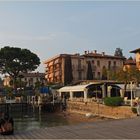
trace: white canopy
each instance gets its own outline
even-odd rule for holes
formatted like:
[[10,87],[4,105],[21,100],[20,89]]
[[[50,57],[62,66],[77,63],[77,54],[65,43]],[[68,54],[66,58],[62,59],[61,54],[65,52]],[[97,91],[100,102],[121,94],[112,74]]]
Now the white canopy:
[[96,83],[91,83],[83,85],[70,86],[66,86],[59,89],[58,92],[70,92],[70,91],[74,92],[78,92],[83,91],[89,86],[95,84],[102,84],[98,82],[94,82]]

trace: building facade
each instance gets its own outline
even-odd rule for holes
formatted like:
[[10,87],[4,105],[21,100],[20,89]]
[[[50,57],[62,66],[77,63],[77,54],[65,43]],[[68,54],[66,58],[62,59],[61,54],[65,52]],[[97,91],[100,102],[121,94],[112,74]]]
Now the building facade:
[[[45,75],[46,74],[37,72],[35,73],[23,73],[22,76],[21,81],[25,83],[26,83],[27,88],[28,87],[31,86],[35,86],[36,82],[44,83],[45,85]],[[3,85],[6,86],[11,86],[10,83],[11,79],[10,76],[5,76],[5,77],[3,81]]]
[[134,59],[130,58],[131,59],[127,59],[124,63],[123,69],[124,71],[132,68],[136,68],[136,61]]
[[105,52],[99,53],[98,54],[96,50],[95,50],[91,52],[87,51],[85,51],[85,54],[83,56],[85,57],[86,61],[90,61],[92,68],[93,75],[93,79],[96,79],[101,80],[103,77],[103,71],[106,71],[107,73],[107,77],[105,78],[109,79],[108,74],[109,71],[113,71],[118,69],[119,68],[123,67],[123,66],[125,59],[124,57],[115,56],[107,55],[106,56]]
[[131,53],[135,53],[136,65],[136,66],[140,71],[140,48],[137,49],[129,52]]
[[[88,79],[87,78],[88,66],[89,62],[91,66],[91,72],[93,76],[92,75],[91,80],[98,79],[98,80],[102,79],[103,71],[103,69],[107,71],[110,70],[115,70],[118,68],[123,67],[123,66],[125,59],[124,57],[120,57],[116,56],[107,55],[103,52],[104,53],[97,53],[96,49],[95,51],[91,52],[87,51],[83,54],[82,55],[78,54],[73,55],[69,54],[61,54],[45,61],[44,63],[46,71],[45,72],[45,77],[47,80],[49,82],[63,84],[65,83],[66,76],[68,76],[72,71],[72,81],[75,82],[79,80],[90,80]],[[66,58],[69,57],[70,57],[71,61],[71,69],[69,66],[69,70],[66,75]]]
[[73,81],[80,80],[84,80],[86,76],[85,74],[86,72],[86,62],[83,56],[81,56],[78,54],[73,55],[69,54],[61,54],[59,55],[58,55],[44,62],[45,66],[45,74],[46,72],[45,78],[46,78],[48,83],[54,83],[63,84],[65,82],[66,76],[70,74],[70,73],[65,74],[66,72],[66,67],[65,69],[66,63],[66,59],[68,56],[71,60],[71,65],[72,79]]

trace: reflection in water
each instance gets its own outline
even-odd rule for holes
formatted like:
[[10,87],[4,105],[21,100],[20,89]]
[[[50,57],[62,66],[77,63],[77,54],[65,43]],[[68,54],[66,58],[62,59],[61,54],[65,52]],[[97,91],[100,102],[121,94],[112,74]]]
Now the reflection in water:
[[41,128],[55,126],[61,125],[65,125],[69,124],[65,117],[61,116],[63,115],[58,115],[55,113],[41,113],[40,116],[37,112],[32,115],[23,115],[23,117],[21,117],[16,114],[16,115],[14,114],[15,117],[12,118],[14,118],[14,122],[15,130],[29,130]]
[[39,112],[38,108],[33,108],[33,106],[32,105],[24,104],[4,104],[0,106],[0,111],[3,111],[1,112],[8,110],[8,111],[13,118],[14,120],[14,126],[15,130],[22,130],[22,131],[35,129],[40,128],[55,126],[61,125],[65,125],[69,124],[69,123],[66,118],[62,115],[59,115],[55,113],[47,113],[46,111],[39,113]]

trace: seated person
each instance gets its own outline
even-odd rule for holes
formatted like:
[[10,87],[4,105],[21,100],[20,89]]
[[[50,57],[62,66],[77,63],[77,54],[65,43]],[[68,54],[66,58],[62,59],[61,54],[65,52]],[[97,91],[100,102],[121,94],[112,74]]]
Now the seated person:
[[13,134],[14,130],[14,123],[12,117],[10,117],[8,113],[6,113],[2,116],[4,117],[0,120],[0,134],[4,135],[8,135]]

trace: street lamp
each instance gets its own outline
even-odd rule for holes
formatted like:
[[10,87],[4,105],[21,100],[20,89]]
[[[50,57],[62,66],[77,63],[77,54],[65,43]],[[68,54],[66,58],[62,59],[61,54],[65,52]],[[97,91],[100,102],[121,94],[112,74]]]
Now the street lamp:
[[133,83],[134,82],[130,81],[130,85],[131,93],[131,108],[133,105],[133,94],[132,96],[133,92]]

